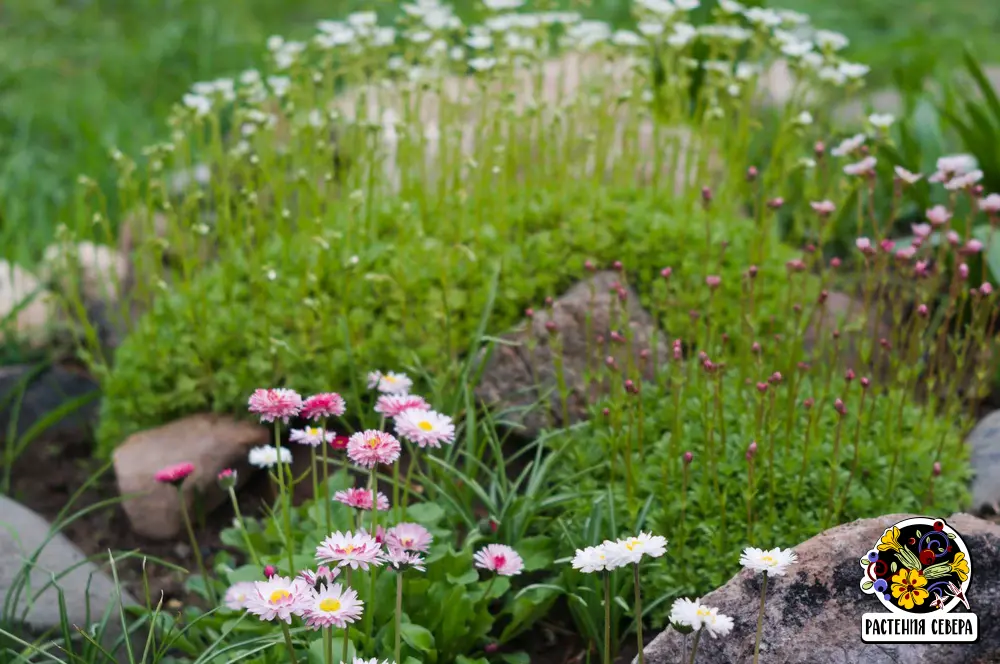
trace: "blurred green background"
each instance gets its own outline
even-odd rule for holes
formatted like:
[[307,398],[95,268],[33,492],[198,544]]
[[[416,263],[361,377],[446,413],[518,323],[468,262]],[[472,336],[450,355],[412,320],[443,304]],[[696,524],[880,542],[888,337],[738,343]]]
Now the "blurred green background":
[[[350,2],[323,0],[4,0],[0,5],[0,256],[29,264],[50,241],[55,226],[70,215],[75,179],[81,172],[110,185],[108,150],[114,146],[133,154],[147,144],[167,135],[163,117],[192,82],[232,74],[259,63],[265,39],[272,34],[307,38],[317,19],[334,18],[359,8],[374,8],[387,17],[396,11],[396,1]],[[894,67],[948,79],[965,45],[983,63],[1000,62],[1000,0],[786,0],[773,4],[809,13],[817,26],[842,31],[853,40],[849,57],[872,65],[875,85],[890,83]],[[595,0],[587,3],[562,3],[590,16],[620,24],[629,21],[628,0]],[[459,13],[468,16],[474,3],[460,0]]]

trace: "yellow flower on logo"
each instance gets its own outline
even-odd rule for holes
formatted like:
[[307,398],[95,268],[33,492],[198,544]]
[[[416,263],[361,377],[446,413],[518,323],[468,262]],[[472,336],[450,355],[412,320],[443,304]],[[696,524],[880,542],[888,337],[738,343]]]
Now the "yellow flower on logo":
[[889,530],[887,530],[880,540],[877,546],[878,550],[883,551],[892,550],[899,551],[900,546],[898,540],[901,531],[897,527],[893,527]]
[[957,573],[961,581],[963,582],[967,580],[969,573],[969,569],[968,562],[965,558],[965,554],[961,552],[958,552],[950,563],[950,567],[951,571]]
[[912,610],[915,605],[922,605],[924,601],[929,595],[928,591],[923,587],[927,585],[927,580],[919,570],[903,568],[892,577],[891,595],[897,599],[897,603],[906,610]]

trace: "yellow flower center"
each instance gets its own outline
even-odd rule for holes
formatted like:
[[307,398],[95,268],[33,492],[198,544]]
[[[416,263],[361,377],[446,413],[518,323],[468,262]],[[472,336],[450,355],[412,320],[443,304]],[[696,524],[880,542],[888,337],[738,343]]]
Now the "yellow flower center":
[[347,554],[348,554],[352,553],[355,549],[354,545],[348,544],[343,548],[343,552]]
[[382,378],[386,381],[390,383],[395,383],[397,379],[393,376],[388,375],[384,375]]
[[318,436],[320,433],[320,429],[315,427],[309,427],[307,430],[308,435],[313,436]]
[[710,611],[704,607],[699,607],[696,612],[698,616],[706,616],[710,615]]
[[424,421],[420,421],[417,425],[419,428],[425,431],[430,431],[434,428],[431,423],[425,420]]
[[330,598],[326,598],[320,602],[319,607],[322,611],[327,612],[336,612],[341,608],[341,604],[338,600]]
[[400,541],[403,546],[408,548],[412,546],[414,541],[412,538],[404,538],[400,540]]
[[368,446],[372,449],[374,449],[378,446],[379,442],[379,438],[371,438],[368,442]]
[[776,560],[771,556],[769,555],[765,555],[763,556],[762,556],[761,560],[765,563],[772,566],[776,564]]
[[634,537],[626,543],[625,546],[629,551],[633,551],[635,547],[639,545],[640,541]]
[[279,589],[272,592],[269,598],[270,603],[274,604],[291,597],[291,593],[284,589]]

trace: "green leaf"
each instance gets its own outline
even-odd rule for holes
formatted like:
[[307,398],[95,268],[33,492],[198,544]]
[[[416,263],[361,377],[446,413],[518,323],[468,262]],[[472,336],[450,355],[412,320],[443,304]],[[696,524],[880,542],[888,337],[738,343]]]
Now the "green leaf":
[[507,624],[500,636],[499,641],[504,643],[521,633],[546,614],[559,594],[547,589],[539,589],[535,592],[520,597],[510,604],[511,608],[507,611],[511,616],[511,622]]
[[866,591],[872,588],[874,584],[872,581],[867,581],[862,585],[862,589]]
[[459,585],[464,586],[476,582],[479,577],[477,570],[473,568],[460,575],[446,574],[446,577],[449,582],[455,585]]
[[870,562],[867,557],[861,559],[861,563],[863,566],[867,566],[871,563]]
[[429,653],[434,650],[435,641],[432,633],[422,626],[411,623],[404,623],[401,627],[401,632],[402,640],[407,644],[420,652]]
[[231,584],[248,581],[258,581],[262,580],[263,571],[255,565],[244,565],[228,573],[228,579]]
[[537,536],[520,540],[517,544],[516,549],[521,556],[524,562],[524,569],[527,571],[534,571],[549,568],[554,560],[554,543],[551,538],[544,536]]
[[482,658],[471,659],[461,655],[456,657],[456,664],[489,664],[489,660]]
[[502,660],[510,664],[530,664],[530,657],[524,651],[517,651],[519,652],[505,654],[502,656]]
[[411,505],[407,508],[408,515],[411,520],[425,526],[433,526],[438,524],[445,516],[444,510],[436,503],[424,502]]
[[891,572],[895,573],[897,571],[898,567],[896,561],[893,561],[890,566],[890,568]]

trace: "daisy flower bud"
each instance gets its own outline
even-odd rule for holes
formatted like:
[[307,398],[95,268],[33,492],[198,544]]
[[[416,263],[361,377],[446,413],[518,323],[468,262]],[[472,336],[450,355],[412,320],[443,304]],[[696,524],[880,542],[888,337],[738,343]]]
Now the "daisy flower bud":
[[827,199],[822,201],[814,202],[810,202],[810,207],[821,217],[825,218],[832,214],[836,209],[835,204]]
[[835,257],[830,260],[829,264],[832,269],[835,269],[840,267],[842,263],[841,259],[837,257]]
[[533,308],[528,307],[530,308],[525,309],[525,316],[530,319],[533,318],[535,312],[534,312]]
[[751,460],[755,455],[758,449],[758,444],[753,440],[747,448],[746,456],[747,460]]
[[869,378],[865,377],[860,378],[860,383],[862,387],[862,388],[866,389],[870,386],[870,382]]
[[263,570],[263,574],[266,579],[269,579],[277,575],[277,568],[272,565],[266,565]]
[[664,279],[669,279],[672,274],[672,268],[668,267],[664,267],[660,272],[660,276]]
[[929,310],[926,304],[920,304],[917,308],[917,312],[920,317],[925,318],[929,315]]
[[716,275],[710,275],[705,278],[705,282],[708,287],[713,290],[717,288],[721,283],[721,277]]
[[693,460],[693,456],[692,452],[688,451],[684,453],[683,457],[683,461],[685,465],[689,465]]
[[217,475],[217,480],[220,486],[224,490],[228,490],[236,485],[238,478],[237,471],[231,468],[226,468]]
[[777,210],[781,208],[784,204],[784,199],[780,197],[776,197],[767,201],[767,206],[773,210]]
[[343,398],[337,393],[320,393],[306,398],[302,405],[301,416],[306,419],[313,420],[325,419],[330,417],[341,416],[345,413],[346,408],[346,404]]
[[596,267],[592,261],[588,259],[589,260],[586,260],[584,264],[584,268],[589,272],[594,272],[596,269]]
[[961,263],[958,268],[958,273],[959,277],[963,280],[967,279],[969,275],[969,266],[965,263]]
[[803,406],[806,410],[810,410],[814,404],[814,401],[812,397],[805,399],[803,402]]
[[551,320],[545,322],[545,329],[548,331],[550,335],[555,335],[558,330],[557,326],[555,322]]
[[762,394],[766,393],[768,388],[768,384],[765,382],[759,382],[756,384],[756,388],[759,393]]
[[834,406],[835,410],[842,416],[846,414],[846,407],[842,399],[835,399]]
[[750,265],[747,271],[747,275],[752,279],[756,277],[758,273],[758,267],[755,265]]
[[272,422],[279,419],[287,424],[290,419],[298,415],[302,407],[303,403],[301,396],[294,390],[280,388],[276,389],[256,389],[248,401],[249,411],[258,414],[262,422]]
[[934,462],[932,469],[932,472],[935,477],[940,476],[942,471],[940,462]]
[[617,272],[622,272],[623,270],[623,264],[621,261],[617,260],[613,262],[613,269]]
[[513,576],[521,573],[524,566],[521,556],[511,547],[500,544],[490,544],[474,554],[475,567],[496,573],[501,576]]
[[401,446],[396,438],[385,432],[374,430],[367,430],[353,434],[349,439],[347,446],[347,454],[351,461],[360,466],[370,468],[380,464],[388,465],[396,461],[400,455]]
[[422,448],[429,446],[437,449],[444,443],[451,444],[455,438],[455,428],[451,418],[432,410],[409,409],[399,414],[395,419],[395,426],[398,436],[417,444]]
[[770,550],[764,550],[752,547],[748,547],[742,552],[739,563],[745,568],[757,572],[762,572],[770,576],[783,576],[791,565],[797,562],[797,554],[790,549],[775,548]]
[[755,166],[751,166],[747,168],[746,178],[748,182],[752,182],[756,180],[759,174],[758,170]]
[[986,296],[990,295],[993,291],[992,285],[988,282],[984,282],[980,287],[979,291],[981,295]]
[[161,469],[155,473],[154,477],[156,481],[161,483],[170,484],[176,487],[180,487],[187,478],[193,473],[195,469],[194,465],[188,462],[181,462]]
[[845,374],[845,381],[849,383],[854,380],[855,376],[855,374],[853,370],[852,369],[848,369]]
[[335,435],[332,440],[329,440],[329,443],[332,449],[337,450],[342,450],[346,449],[349,441],[349,437],[341,435]]

